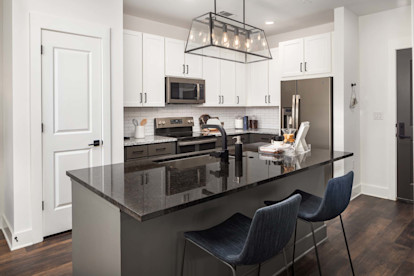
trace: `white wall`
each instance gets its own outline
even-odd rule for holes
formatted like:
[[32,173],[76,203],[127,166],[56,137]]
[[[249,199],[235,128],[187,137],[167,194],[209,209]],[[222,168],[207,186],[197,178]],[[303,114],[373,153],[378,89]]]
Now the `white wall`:
[[[396,94],[391,92],[389,84],[393,77],[389,71],[391,65],[389,60],[390,52],[390,42],[407,38],[411,42],[412,31],[411,26],[411,6],[400,8],[360,17],[359,21],[360,35],[359,39],[360,53],[360,77],[361,123],[360,127],[361,147],[361,173],[362,193],[392,199],[395,182],[395,157],[392,153],[395,149],[395,126]],[[382,112],[385,120],[374,120],[373,112]]]
[[12,103],[13,105],[12,90],[13,85],[12,80],[12,59],[13,61],[12,52],[12,0],[4,0],[3,3],[3,60],[3,85],[2,98],[3,132],[4,166],[4,201],[3,220],[5,228],[13,227],[14,223],[14,203],[13,198],[14,194],[13,177],[13,122]]
[[123,162],[123,53],[123,2],[118,0],[74,0],[70,1],[60,0],[12,0],[12,6],[12,28],[13,36],[11,40],[13,44],[12,53],[12,83],[12,99],[5,97],[6,106],[12,110],[7,110],[6,125],[12,120],[12,130],[6,134],[12,135],[12,140],[5,138],[5,149],[12,150],[11,154],[7,152],[6,173],[13,176],[6,176],[7,180],[5,191],[7,199],[12,201],[11,214],[6,207],[6,216],[14,231],[13,235],[19,235],[25,243],[30,243],[32,239],[31,234],[32,229],[30,191],[30,141],[30,95],[29,86],[30,82],[29,67],[30,63],[29,50],[29,13],[34,12],[66,18],[96,23],[111,28],[111,89],[112,127],[112,162]]
[[357,83],[356,92],[359,96],[358,90],[359,84],[359,45],[358,40],[359,36],[358,17],[348,9],[341,7],[334,10],[335,19],[334,44],[333,58],[334,62],[334,149],[354,153],[354,157],[340,162],[336,162],[334,166],[335,170],[335,176],[341,175],[351,170],[355,173],[354,177],[353,196],[357,195],[361,192],[360,179],[360,133],[359,129],[360,121],[360,107],[359,103],[353,110],[349,107],[352,88],[350,84]]
[[3,33],[3,1],[0,1],[0,58],[0,230],[3,226],[3,221],[2,219],[4,207],[4,177],[3,164],[4,160],[3,145],[3,139],[4,141],[3,134],[4,134],[3,127],[3,40],[4,42]]

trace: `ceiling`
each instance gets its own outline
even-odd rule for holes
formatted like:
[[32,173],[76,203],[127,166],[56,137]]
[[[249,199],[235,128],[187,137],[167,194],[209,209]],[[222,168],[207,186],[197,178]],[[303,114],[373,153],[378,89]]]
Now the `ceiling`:
[[[268,35],[276,34],[326,23],[333,21],[333,8],[344,6],[358,15],[364,15],[404,6],[410,5],[410,0],[246,0],[246,23],[264,29]],[[207,12],[213,11],[214,7],[214,0],[124,0],[124,13],[185,28],[190,28],[192,19]],[[243,12],[242,5],[242,0],[217,0],[217,12],[226,11],[235,15],[231,18],[242,21]],[[264,21],[274,21],[274,25],[266,25]]]

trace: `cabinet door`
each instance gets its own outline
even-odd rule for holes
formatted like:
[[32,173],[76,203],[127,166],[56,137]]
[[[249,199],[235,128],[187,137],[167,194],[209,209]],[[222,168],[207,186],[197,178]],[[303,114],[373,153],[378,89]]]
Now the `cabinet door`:
[[142,33],[136,32],[127,31],[124,32],[123,51],[124,59],[123,63],[124,79],[124,107],[133,107],[142,106],[142,63],[142,57]]
[[167,38],[165,38],[165,75],[170,76],[175,76],[180,77],[184,76],[186,72],[185,70],[184,49],[185,45],[184,41]]
[[[236,103],[236,86],[235,88],[236,80],[236,67],[235,62],[231,61],[224,60],[220,60],[220,88],[221,98],[221,105],[230,106],[234,106]],[[234,60],[235,58],[235,53],[223,53],[222,51],[221,56],[223,58]]]
[[[206,82],[205,88],[206,94],[205,92],[206,100],[204,105],[209,106],[219,106],[219,102],[221,102],[220,93],[220,60],[212,58],[203,57],[203,77]],[[216,51],[216,49],[204,49],[205,52],[212,51]]]
[[308,37],[304,38],[305,55],[304,62],[305,60],[304,69],[305,74],[316,74],[327,73],[331,72],[331,33],[324,34]]
[[278,48],[271,49],[272,58],[274,59],[270,60],[269,61],[269,88],[268,105],[273,106],[279,106],[280,104],[280,92],[281,84],[280,67],[279,52]]
[[267,106],[268,88],[268,61],[260,61],[262,62],[257,62],[249,64],[248,67],[249,84],[248,87],[248,99],[247,106]]
[[144,171],[144,212],[151,212],[163,209],[165,206],[165,175],[166,175],[165,171],[165,167],[162,168],[158,168]]
[[239,106],[245,106],[246,104],[246,88],[247,84],[246,75],[247,77],[246,69],[247,65],[239,63],[236,63],[236,81],[235,85],[236,93],[236,105]]
[[143,105],[145,106],[160,107],[165,106],[165,86],[164,63],[164,38],[159,36],[147,34],[143,34],[143,92],[144,96]]
[[185,56],[186,76],[192,78],[202,78],[203,76],[203,60],[202,56],[200,56],[192,54],[185,54]]
[[304,69],[303,70],[304,55],[304,51],[303,46],[304,48],[303,38],[300,39],[292,40],[279,43],[280,56],[281,66],[281,72],[283,77],[298,76],[303,75]]

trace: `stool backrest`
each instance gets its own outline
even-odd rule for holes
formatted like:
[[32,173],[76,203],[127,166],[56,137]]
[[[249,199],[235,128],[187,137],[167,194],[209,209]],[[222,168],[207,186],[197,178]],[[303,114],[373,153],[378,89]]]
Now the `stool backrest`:
[[299,207],[301,200],[301,196],[296,194],[281,202],[270,206],[261,208],[257,210],[253,218],[248,235],[243,249],[238,257],[240,264],[249,265],[261,263],[269,259],[279,253],[289,241],[295,228]]
[[343,176],[331,179],[328,182],[327,188],[325,191],[324,197],[322,201],[316,216],[318,221],[326,221],[334,218],[341,214],[347,207],[350,201],[352,191],[354,172],[352,171]]

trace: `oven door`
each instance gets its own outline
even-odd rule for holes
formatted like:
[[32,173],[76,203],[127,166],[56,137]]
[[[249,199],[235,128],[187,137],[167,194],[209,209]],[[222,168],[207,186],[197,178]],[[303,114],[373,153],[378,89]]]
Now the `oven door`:
[[196,79],[177,78],[173,77],[166,77],[166,103],[171,104],[199,104],[205,102],[205,81]]
[[215,149],[216,147],[217,138],[206,138],[208,139],[204,139],[189,141],[178,141],[177,146],[177,154],[180,153],[184,153],[201,151],[206,150]]

